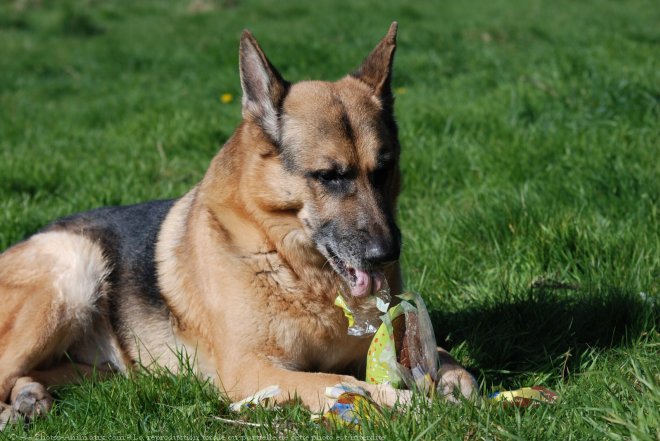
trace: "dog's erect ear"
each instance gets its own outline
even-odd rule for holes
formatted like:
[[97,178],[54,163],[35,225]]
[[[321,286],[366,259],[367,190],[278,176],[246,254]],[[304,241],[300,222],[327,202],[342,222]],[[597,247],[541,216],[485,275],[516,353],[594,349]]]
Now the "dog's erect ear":
[[393,22],[390,27],[386,35],[363,62],[359,69],[351,75],[367,83],[373,90],[375,95],[380,97],[386,101],[390,101],[392,97],[391,84],[391,79],[392,65],[396,46],[397,22]]
[[280,139],[278,119],[280,107],[289,85],[267,58],[254,37],[248,30],[244,30],[241,36],[239,54],[240,77],[243,94],[242,101],[242,113],[244,118],[251,118],[258,123],[275,143]]

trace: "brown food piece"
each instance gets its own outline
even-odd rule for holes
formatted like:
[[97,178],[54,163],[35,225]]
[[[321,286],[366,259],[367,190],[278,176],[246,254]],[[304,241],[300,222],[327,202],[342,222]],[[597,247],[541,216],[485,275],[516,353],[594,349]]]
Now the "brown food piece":
[[406,328],[404,344],[404,348],[407,352],[408,364],[410,369],[423,362],[422,347],[419,332],[419,324],[418,315],[413,312],[408,312],[406,315]]
[[406,329],[405,320],[405,315],[401,314],[392,321],[393,335],[396,357],[397,361],[406,368],[410,369],[410,365],[408,355],[408,351],[405,342],[405,333]]
[[411,354],[413,358],[419,358],[419,354],[421,346],[419,334],[419,327],[417,314],[413,312],[409,312],[399,316],[392,321],[393,333],[396,356],[398,362],[407,369],[411,369]]

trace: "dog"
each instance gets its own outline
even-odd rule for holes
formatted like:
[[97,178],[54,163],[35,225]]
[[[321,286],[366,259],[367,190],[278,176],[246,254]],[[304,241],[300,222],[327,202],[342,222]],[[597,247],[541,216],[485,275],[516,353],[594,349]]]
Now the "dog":
[[[347,335],[347,318],[333,303],[340,289],[347,293],[349,307],[366,307],[365,299],[387,281],[394,295],[403,290],[399,266],[401,238],[395,219],[400,184],[398,131],[394,116],[391,82],[397,27],[396,22],[355,72],[335,82],[307,81],[292,84],[284,80],[248,30],[240,38],[239,62],[243,121],[214,158],[201,182],[181,198],[129,206],[101,208],[60,219],[0,255],[0,419],[3,425],[21,416],[32,418],[48,411],[53,403],[47,387],[74,381],[91,372],[126,373],[138,367],[162,366],[176,373],[182,353],[192,355],[195,373],[210,380],[233,401],[273,384],[282,390],[275,400],[282,403],[296,398],[313,412],[326,408],[325,388],[342,382],[363,387],[382,406],[409,401],[410,392],[362,382],[369,339]],[[441,378],[448,391],[455,388],[468,397],[476,388],[475,380],[444,351]]]

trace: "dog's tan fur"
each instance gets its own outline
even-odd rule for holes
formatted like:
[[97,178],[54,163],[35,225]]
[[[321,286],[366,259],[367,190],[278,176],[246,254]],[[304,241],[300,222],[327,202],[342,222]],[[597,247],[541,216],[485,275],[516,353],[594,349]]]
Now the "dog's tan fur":
[[[108,264],[98,244],[80,231],[48,229],[0,255],[0,401],[4,401],[0,421],[14,419],[16,412],[31,415],[48,410],[51,400],[41,385],[73,380],[71,370],[57,362],[66,350],[80,366],[112,367],[119,371],[153,363],[177,370],[179,351],[192,356],[199,375],[209,378],[232,399],[239,399],[275,383],[284,391],[276,399],[281,402],[297,397],[313,411],[325,406],[324,388],[343,382],[358,384],[371,392],[381,404],[390,405],[409,396],[385,386],[371,386],[352,377],[363,369],[369,339],[349,337],[345,315],[332,303],[345,282],[329,264],[312,239],[315,230],[314,219],[355,218],[371,236],[391,234],[385,217],[363,213],[380,213],[382,201],[370,189],[370,171],[377,167],[378,153],[382,148],[398,158],[398,143],[382,120],[394,51],[396,24],[359,69],[359,76],[348,76],[334,83],[304,82],[286,88],[249,32],[241,40],[241,70],[244,93],[242,124],[213,160],[201,183],[175,203],[162,224],[155,249],[159,289],[168,309],[167,318],[145,313],[139,297],[129,297],[117,312],[128,318],[122,333],[134,336],[131,343],[121,343],[108,322]],[[313,171],[337,165],[357,169],[350,197],[332,198],[302,173],[293,173],[272,140],[276,137],[296,151],[296,162]],[[457,385],[469,396],[474,381],[448,357],[444,370],[451,385]],[[388,174],[385,191],[393,205],[398,194],[399,176],[396,166]],[[393,294],[401,292],[400,268],[395,263],[384,268]],[[281,111],[281,128],[275,124],[272,103],[288,92]],[[247,89],[262,86],[266,103],[251,98]],[[351,307],[365,308],[363,300],[351,297]]]

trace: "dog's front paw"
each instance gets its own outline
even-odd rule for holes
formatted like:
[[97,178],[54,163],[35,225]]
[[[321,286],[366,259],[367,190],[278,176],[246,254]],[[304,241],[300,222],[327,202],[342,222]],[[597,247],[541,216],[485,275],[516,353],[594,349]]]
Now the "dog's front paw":
[[478,391],[478,384],[472,375],[460,366],[449,366],[441,368],[439,372],[439,379],[437,387],[437,392],[448,401],[454,403],[460,402],[460,396],[468,399],[472,399],[476,398]]
[[42,384],[35,382],[30,382],[22,385],[15,396],[12,401],[12,406],[15,411],[24,416],[31,419],[36,417],[45,415],[52,408],[53,398]]

